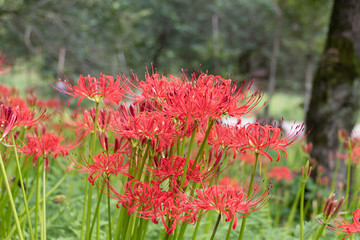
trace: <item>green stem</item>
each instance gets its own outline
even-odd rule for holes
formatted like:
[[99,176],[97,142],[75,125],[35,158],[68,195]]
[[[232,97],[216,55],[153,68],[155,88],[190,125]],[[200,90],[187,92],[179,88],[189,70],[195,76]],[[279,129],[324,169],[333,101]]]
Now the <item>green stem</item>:
[[40,191],[41,171],[41,167],[39,164],[37,169],[36,186],[36,199],[35,222],[35,239],[38,239],[38,227],[40,216],[39,218],[40,208],[40,195],[41,189]]
[[[108,187],[108,200],[107,198],[108,202],[107,200],[108,204],[108,240],[111,240],[112,238],[112,232],[111,225],[112,227],[111,215],[111,211],[110,200],[109,185]],[[109,176],[108,179],[108,184],[110,184],[109,181]]]
[[6,189],[7,190],[10,202],[15,221],[19,236],[20,239],[23,240],[23,234],[20,225],[14,202],[11,191],[7,176],[6,171],[1,154],[0,155],[0,165]]
[[300,209],[300,238],[301,240],[305,239],[303,237],[303,227],[304,211],[304,200],[305,190],[305,186],[306,184],[304,180],[302,180],[301,192]]
[[[60,181],[59,179],[59,181],[51,190],[47,192],[46,197],[47,198],[57,189],[66,178],[66,175],[64,175]],[[15,231],[16,229],[15,225],[11,230],[6,238],[6,239],[10,239],[10,238]],[[25,217],[24,216],[25,213],[24,210],[23,210],[20,215],[20,222],[24,221]],[[36,206],[33,206],[33,207],[29,209],[29,213],[32,213],[36,208],[37,210]],[[44,200],[40,200],[40,204],[42,204],[42,201]],[[31,198],[32,194],[30,194],[29,199]]]
[[318,240],[321,236],[326,226],[326,224],[322,224],[322,225],[317,234],[314,240]]
[[99,214],[99,210],[101,199],[103,194],[100,193],[100,196],[98,196],[98,199],[95,212],[91,226],[89,234],[90,234],[91,237],[93,230],[95,223],[96,218],[97,220],[97,215]]
[[213,240],[214,238],[218,227],[221,219],[221,214],[219,213],[216,223],[214,227],[213,233],[212,234],[210,240]]
[[229,240],[232,228],[233,222],[234,222],[234,218],[233,218],[230,223],[229,226],[226,237],[226,240]]
[[46,237],[46,171],[45,160],[43,157],[43,219],[42,217],[43,225],[43,232],[44,240],[48,239]]
[[[253,184],[253,182],[256,170],[259,155],[260,154],[256,152],[255,155],[255,162],[252,173],[249,187],[247,195],[249,197],[251,193]],[[246,220],[246,216],[244,216],[242,221],[241,228],[239,236],[239,238],[237,239],[242,240],[243,238],[243,236],[245,228]]]
[[213,119],[209,119],[210,123],[209,122],[208,127],[205,134],[204,139],[202,142],[197,154],[194,162],[192,168],[194,170],[198,160],[199,160],[200,157],[203,153],[205,146],[207,142],[208,137],[210,133],[211,129],[215,122]]
[[290,228],[291,226],[295,215],[296,209],[297,208],[301,193],[301,189],[300,184],[294,201],[288,218],[287,222],[285,226],[287,227],[285,228]]
[[[201,220],[201,219],[202,218],[198,219],[196,224],[192,239],[192,240],[196,240],[196,238],[200,224]],[[182,238],[179,239],[179,238],[176,240],[181,240]]]
[[[92,195],[92,191],[93,189],[91,185],[89,185],[88,192],[87,201],[87,213],[86,220],[87,218],[86,227],[86,239],[90,239],[91,237],[90,230],[91,226],[90,225],[91,219],[91,215]],[[90,150],[91,156],[93,156],[95,155],[95,150],[97,131],[98,114],[99,110],[99,104],[100,103],[96,102],[95,110],[94,129],[93,133],[91,137],[91,152]],[[91,162],[91,158],[89,155],[89,163]]]
[[184,166],[184,170],[180,183],[181,188],[184,184],[186,178],[187,172],[189,166],[189,162],[192,148],[195,137],[196,132],[197,128],[197,121],[195,121],[194,125],[194,129],[193,129],[191,137],[187,154],[186,162]]
[[19,159],[17,151],[17,149],[13,131],[11,131],[11,135],[13,144],[13,148],[15,156],[17,168],[19,175],[20,180],[20,184],[23,196],[24,203],[26,215],[27,215],[27,219],[29,227],[30,235],[31,239],[34,240],[34,235],[32,226],[29,212],[27,199],[24,186],[24,183],[20,166]]

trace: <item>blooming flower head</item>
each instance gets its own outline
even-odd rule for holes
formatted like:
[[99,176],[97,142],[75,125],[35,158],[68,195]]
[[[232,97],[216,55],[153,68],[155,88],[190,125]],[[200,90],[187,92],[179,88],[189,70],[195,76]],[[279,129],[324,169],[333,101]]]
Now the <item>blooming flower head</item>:
[[61,92],[72,96],[69,101],[74,98],[79,97],[78,106],[83,99],[87,98],[98,103],[99,103],[105,99],[115,102],[117,105],[121,101],[124,94],[128,92],[128,88],[124,82],[128,80],[118,75],[115,81],[113,76],[106,75],[101,73],[99,78],[91,77],[90,75],[86,76],[80,75],[78,81],[78,85],[74,85],[69,79],[62,80],[60,79],[56,86],[52,86],[56,89]]
[[45,168],[48,168],[49,158],[51,156],[56,158],[60,155],[64,156],[68,155],[69,150],[75,147],[76,143],[71,144],[66,146],[61,144],[63,138],[59,136],[49,132],[45,132],[40,136],[28,136],[27,144],[20,148],[18,148],[18,151],[23,153],[27,155],[27,159],[29,156],[33,156],[33,165],[37,167],[37,160],[41,155],[44,159],[45,163]]
[[[177,224],[179,221],[186,222],[193,222],[194,220],[195,209],[185,194],[166,191],[160,187],[160,183],[156,181],[151,181],[150,183],[134,179],[125,184],[124,193],[116,193],[119,207],[119,204],[128,209],[128,214],[136,214],[139,218],[150,219],[157,224],[161,220],[168,234],[172,234],[175,229]],[[173,223],[168,227],[168,222]]]
[[183,135],[183,131],[179,128],[178,124],[174,123],[172,119],[164,113],[160,112],[142,112],[138,113],[132,105],[128,109],[124,103],[123,105],[121,105],[117,115],[115,117],[113,126],[116,133],[121,136],[143,142],[147,140],[151,141],[153,145],[155,150],[159,152],[165,149],[174,144],[174,139],[179,138]]
[[360,233],[360,209],[356,209],[354,213],[353,214],[352,223],[351,223],[339,215],[329,223],[331,224],[326,227],[336,233],[342,234],[346,234],[346,235],[343,239],[343,240],[351,235],[356,233]]
[[283,166],[281,167],[275,167],[267,171],[267,176],[268,174],[269,179],[273,179],[276,181],[280,181],[284,179],[285,180],[288,182],[289,182],[293,179],[293,175],[292,173],[287,167]]
[[[76,133],[83,132],[84,135],[87,135],[94,131],[94,125],[96,113],[96,109],[94,108],[89,109],[91,110],[85,110],[82,112],[77,114],[76,119],[77,117],[77,121],[70,121],[72,120],[67,121],[67,125],[70,127],[74,127]],[[113,119],[114,110],[109,108],[105,109],[101,109],[98,111],[97,122],[97,129],[102,133],[107,131],[111,126]]]
[[46,119],[45,110],[41,112],[41,113],[37,115],[35,110],[33,111],[26,107],[24,108],[14,107],[14,108],[3,105],[0,105],[0,142],[7,134],[8,136],[9,132],[18,126],[23,126],[32,127],[40,123]]
[[[157,181],[161,183],[168,179],[169,179],[171,184],[170,189],[174,190],[178,189],[183,175],[185,170],[186,158],[178,156],[173,156],[168,158],[161,158],[155,162],[154,160],[155,165],[154,169],[150,168],[148,170],[156,177]],[[189,167],[187,168],[187,172],[185,176],[186,177],[183,188],[187,186],[189,182],[201,183],[203,184],[215,174],[214,169],[217,169],[214,167],[206,167],[206,163],[202,162],[194,166],[194,160],[190,159],[189,162]]]
[[16,113],[12,108],[4,106],[5,105],[0,105],[0,142],[1,142],[3,138],[7,136],[13,127],[15,127],[16,121],[18,117]]
[[104,174],[108,177],[112,175],[116,176],[117,174],[121,174],[133,178],[129,173],[128,175],[128,170],[129,162],[124,164],[123,161],[123,156],[119,154],[115,154],[108,156],[103,153],[101,153],[93,157],[94,162],[90,164],[83,160],[83,164],[76,162],[75,166],[76,165],[79,171],[84,173],[89,174],[88,181],[93,185],[98,177]]
[[243,187],[236,187],[228,185],[213,185],[205,190],[197,189],[196,192],[196,197],[192,202],[197,206],[198,210],[202,209],[206,211],[213,210],[225,215],[226,217],[225,221],[227,222],[234,219],[233,229],[235,229],[238,221],[237,217],[240,216],[241,217],[257,210],[263,206],[266,201],[269,194],[269,188],[262,194],[260,194],[261,187],[256,185],[253,188],[253,192],[251,196],[247,196]]
[[271,161],[273,160],[273,157],[266,151],[270,150],[274,150],[278,156],[276,161],[280,161],[280,150],[286,154],[285,160],[287,157],[287,153],[286,148],[296,144],[302,140],[303,140],[304,124],[293,126],[288,134],[288,135],[281,139],[281,132],[280,128],[268,125],[263,126],[256,122],[257,123],[250,123],[244,126],[239,128],[235,135],[234,141],[237,141],[237,145],[240,147],[242,152],[249,150],[263,155]]

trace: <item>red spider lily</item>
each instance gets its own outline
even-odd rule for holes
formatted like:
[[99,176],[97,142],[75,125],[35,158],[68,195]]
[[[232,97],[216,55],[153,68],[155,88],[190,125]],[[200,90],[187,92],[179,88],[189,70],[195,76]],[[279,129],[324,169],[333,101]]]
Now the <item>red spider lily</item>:
[[258,123],[251,123],[239,128],[235,135],[234,141],[236,141],[237,146],[240,147],[242,152],[249,150],[263,155],[271,161],[274,160],[267,151],[271,149],[276,151],[277,157],[276,161],[280,161],[280,150],[286,154],[285,159],[287,158],[287,153],[286,148],[290,147],[294,145],[303,140],[305,136],[303,136],[304,128],[304,124],[293,126],[290,131],[286,137],[281,138],[281,132],[280,128],[269,125],[262,126]]
[[[188,197],[184,194],[179,193],[175,194],[174,193],[162,192],[165,193],[154,201],[154,206],[155,210],[158,214],[161,219],[166,231],[169,235],[173,233],[176,228],[178,222],[180,221],[185,222],[192,223],[196,222],[196,218],[193,217],[195,213],[195,209],[191,202],[189,202]],[[166,222],[165,217],[167,217],[169,223],[172,223],[170,227]]]
[[[60,144],[63,139],[62,137],[56,135],[49,132],[45,132],[40,136],[28,136],[27,144],[20,148],[18,148],[18,151],[23,153],[27,155],[26,159],[31,156],[33,156],[33,165],[37,167],[37,160],[41,155],[45,161],[45,168],[48,168],[49,160],[48,160],[50,156],[56,158],[60,155],[64,156],[68,155],[68,152],[75,147],[78,142],[73,143],[70,145],[65,146]],[[28,165],[26,161],[25,159],[25,164]]]
[[9,69],[10,69],[11,63],[9,63],[7,57],[5,53],[1,51],[0,54],[0,75],[4,75],[4,74],[8,73]]
[[148,139],[152,142],[156,151],[162,151],[166,149],[174,144],[174,139],[179,138],[184,135],[183,134],[180,127],[176,124],[175,124],[171,118],[163,113],[159,112],[143,112],[137,113],[132,105],[127,109],[125,104],[121,105],[118,113],[115,118],[113,126],[115,131],[118,135],[123,136],[130,139],[134,139],[143,142]]
[[288,181],[289,182],[293,179],[293,175],[291,171],[286,167],[282,166],[283,167],[275,167],[267,171],[267,177],[268,175],[269,179],[273,179],[276,181],[280,181],[284,179]]
[[159,195],[160,189],[159,183],[152,181],[150,184],[146,182],[133,179],[125,184],[124,189],[124,193],[118,193],[112,189],[117,197],[118,202],[117,206],[118,208],[120,204],[124,207],[128,209],[128,214],[135,212],[139,213],[141,215],[145,218],[149,219],[153,219],[153,222],[157,223],[156,218],[156,212],[152,213],[153,212],[149,211],[153,209],[153,200]]
[[20,126],[22,125],[26,126],[30,128],[39,124],[46,120],[49,116],[46,115],[46,109],[40,110],[39,114],[35,109],[32,111],[28,108],[27,107],[23,108],[19,108],[17,107],[13,110],[15,110],[17,115],[18,115],[18,118],[16,122],[16,126]]
[[153,75],[147,74],[145,82],[138,83],[142,92],[142,96],[138,98],[138,102],[152,100],[161,104],[161,109],[171,116],[176,117],[183,121],[188,118],[199,119],[210,117],[219,118],[224,115],[234,116],[238,117],[255,113],[261,108],[254,110],[259,103],[262,97],[260,91],[251,92],[251,88],[252,82],[246,82],[239,88],[235,85],[231,87],[231,80],[221,78],[220,76],[208,75],[204,73],[199,74],[195,73],[191,74],[191,81],[186,78],[186,72],[181,74],[181,79],[171,74],[168,78],[155,73]]
[[98,177],[104,174],[108,177],[112,175],[116,176],[119,174],[126,176],[130,178],[134,177],[128,173],[128,169],[129,163],[123,163],[123,156],[119,154],[115,154],[108,156],[103,153],[101,153],[93,157],[94,162],[91,164],[89,164],[85,161],[81,161],[84,163],[75,162],[75,166],[76,166],[78,171],[89,174],[88,181],[93,185]]
[[[153,222],[157,224],[161,220],[168,234],[171,234],[175,229],[178,221],[189,222],[193,222],[194,217],[194,207],[188,199],[186,195],[181,193],[167,192],[160,188],[160,183],[155,181],[147,182],[139,181],[134,179],[128,182],[125,186],[123,194],[116,193],[119,202],[117,206],[120,204],[124,207],[128,209],[128,214],[134,213],[139,217],[146,219],[152,219]],[[173,224],[168,226],[166,219]]]
[[60,79],[56,86],[52,86],[56,89],[61,92],[72,96],[69,101],[74,98],[79,97],[78,106],[83,99],[87,98],[98,103],[99,103],[105,99],[115,102],[117,105],[121,101],[124,94],[128,92],[128,86],[123,83],[128,81],[127,79],[118,75],[115,81],[112,76],[106,75],[101,73],[98,79],[89,75],[85,77],[81,75],[78,80],[78,86],[74,85],[69,79],[62,80]]
[[242,187],[235,187],[228,185],[214,185],[205,190],[197,189],[196,192],[196,197],[192,201],[194,205],[199,209],[197,210],[203,209],[207,211],[211,210],[215,210],[220,214],[224,214],[226,217],[225,221],[227,222],[234,219],[233,229],[235,229],[238,221],[238,217],[242,217],[255,211],[262,207],[268,199],[270,189],[268,188],[264,193],[260,195],[261,186],[254,186],[253,192],[251,196],[247,196],[247,195]]
[[137,102],[147,101],[151,99],[158,101],[162,103],[165,99],[167,96],[169,92],[173,92],[176,89],[178,89],[182,87],[181,82],[182,81],[176,78],[168,78],[162,75],[155,73],[154,72],[151,76],[148,72],[145,77],[145,81],[140,82],[139,84],[139,88],[141,92],[141,96],[138,96],[138,98]]
[[343,239],[343,240],[351,235],[355,233],[360,233],[360,209],[356,209],[354,213],[353,214],[353,222],[352,224],[348,221],[339,215],[334,219],[330,222],[330,225],[327,225],[327,228],[336,233],[343,234],[347,234]]
[[36,111],[35,110],[31,112],[31,111],[28,107],[24,108],[14,107],[16,108],[7,107],[4,105],[0,105],[0,127],[2,134],[0,138],[0,141],[13,129],[18,126],[26,126],[30,128],[40,123],[46,119],[45,110],[38,115],[36,115]]
[[18,116],[14,110],[13,108],[7,107],[3,105],[0,105],[0,134],[1,132],[0,142],[8,135],[12,128],[14,128],[17,120]]
[[[71,127],[75,127],[75,132],[78,133],[82,131],[85,136],[89,134],[94,131],[94,124],[95,120],[96,110],[95,108],[91,108],[90,110],[84,110],[84,112],[83,113],[79,113],[76,117],[77,118],[77,122],[71,120],[67,122],[67,125]],[[108,108],[106,109],[100,109],[98,113],[97,122],[97,128],[101,133],[106,132],[110,129],[111,129],[113,119],[114,111],[113,109]]]
[[[181,180],[184,173],[184,169],[186,162],[186,158],[178,156],[173,156],[168,158],[162,158],[157,161],[154,161],[155,165],[154,169],[149,168],[148,171],[154,175],[156,180],[161,183],[168,179],[169,179],[171,184],[170,189],[177,191],[179,187]],[[189,181],[197,183],[202,183],[202,184],[213,177],[217,168],[213,166],[209,167],[206,167],[206,163],[202,162],[198,164],[194,167],[194,161],[190,159],[189,162],[189,166],[187,170],[186,177],[184,184],[185,185],[180,187],[185,187],[188,185]]]
[[[208,144],[213,146],[215,151],[216,152],[227,149],[226,150],[227,153],[231,148],[233,151],[233,158],[235,159],[237,155],[236,146],[233,144],[235,143],[233,139],[237,128],[236,126],[225,124],[215,124],[211,129],[210,133],[208,137]],[[206,124],[202,124],[199,130],[198,138],[198,142],[202,142],[204,138],[207,126]]]

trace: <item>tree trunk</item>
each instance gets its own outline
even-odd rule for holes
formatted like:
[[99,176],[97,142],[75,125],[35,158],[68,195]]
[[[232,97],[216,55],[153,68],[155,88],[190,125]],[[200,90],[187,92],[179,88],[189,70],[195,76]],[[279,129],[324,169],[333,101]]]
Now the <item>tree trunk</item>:
[[[269,81],[268,86],[268,93],[270,97],[274,94],[276,82],[277,64],[278,57],[279,53],[281,29],[282,21],[282,12],[277,2],[274,2],[274,7],[276,14],[276,22],[275,31],[274,29],[275,35],[273,41],[273,48],[270,61]],[[265,119],[269,119],[269,105],[268,103],[265,107],[264,113],[264,117]]]
[[[337,131],[340,129],[346,129],[349,133],[353,129],[358,117],[358,113],[360,97],[359,82],[360,58],[360,1],[356,0],[335,0],[331,17],[329,30],[326,44],[324,52],[320,60],[314,77],[314,81],[309,109],[306,116],[307,127],[312,130],[308,136],[308,140],[314,143],[312,155],[316,160],[318,164],[324,166],[324,175],[332,179],[338,146],[338,140]],[[341,170],[338,175],[338,180],[345,182],[345,172],[343,167],[340,167]],[[313,171],[313,177],[316,177],[318,171]]]

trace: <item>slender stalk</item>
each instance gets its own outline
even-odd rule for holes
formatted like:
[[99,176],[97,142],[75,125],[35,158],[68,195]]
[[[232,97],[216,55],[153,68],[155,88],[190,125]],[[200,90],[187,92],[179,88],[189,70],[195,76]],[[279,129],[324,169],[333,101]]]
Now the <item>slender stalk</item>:
[[[92,186],[89,185],[88,190],[87,209],[86,220],[87,218],[86,227],[86,239],[90,239],[91,238],[90,231],[91,226],[90,225],[91,219],[91,215],[92,195],[92,190],[93,190]],[[96,102],[95,110],[94,129],[93,133],[91,137],[91,150],[90,152],[93,157],[95,154],[95,150],[97,131],[98,114],[99,110],[99,104],[100,103]],[[90,156],[89,159],[89,163],[91,159],[91,157]]]
[[192,148],[195,137],[196,132],[197,128],[197,121],[195,121],[194,125],[194,129],[193,129],[191,137],[187,154],[186,162],[184,166],[184,171],[180,182],[180,186],[183,186],[186,178],[187,172],[188,167]]
[[91,237],[95,223],[96,217],[98,215],[101,199],[103,194],[100,194],[100,196],[98,196],[98,199],[95,211],[95,216],[94,214],[93,220],[91,224],[90,233],[89,233]]
[[[111,213],[110,200],[109,185],[108,187],[108,199],[107,197],[108,202],[107,200],[108,206],[108,239],[111,240],[112,238],[112,227],[111,229],[112,224],[111,217]],[[110,184],[109,181],[110,181],[108,176],[108,184]]]
[[229,226],[226,237],[226,240],[229,240],[232,228],[233,222],[234,222],[234,218],[233,218],[230,223]]
[[[196,224],[192,239],[192,240],[196,240],[197,233],[200,225],[201,219],[198,219]],[[178,238],[178,240],[182,240],[180,239]]]
[[205,146],[207,142],[208,137],[210,133],[211,129],[214,124],[215,123],[213,119],[210,119],[209,122],[208,127],[205,134],[204,139],[202,142],[197,154],[195,160],[193,164],[192,169],[194,169],[197,163],[197,162],[202,154],[204,150]]
[[210,240],[213,240],[214,238],[218,227],[221,219],[221,214],[219,213],[216,223],[214,227],[213,233],[212,234]]
[[304,203],[305,187],[306,183],[305,180],[302,180],[301,192],[300,209],[300,239],[302,240],[304,239],[303,234],[303,227],[304,211]]
[[[259,155],[260,154],[256,152],[255,155],[255,162],[252,173],[249,187],[248,191],[247,196],[250,196],[252,190],[253,182],[256,170]],[[239,237],[238,239],[241,240],[243,239],[243,236],[245,228],[246,220],[246,216],[244,216],[242,220],[242,222]]]
[[43,219],[42,217],[43,225],[43,235],[45,240],[47,239],[46,236],[46,171],[45,160],[43,157]]
[[8,194],[11,207],[15,221],[19,236],[20,240],[24,240],[22,231],[18,217],[15,206],[11,191],[7,176],[6,171],[1,154],[0,155],[0,165],[2,173],[4,180],[5,186]]
[[21,190],[22,190],[23,198],[25,209],[26,214],[29,227],[30,236],[32,240],[34,240],[34,235],[32,226],[29,212],[27,199],[24,186],[24,183],[20,166],[19,159],[17,151],[17,149],[13,131],[11,131],[11,134],[13,146],[17,168],[19,174]]
[[[51,190],[47,192],[46,197],[47,198],[57,189],[66,178],[66,175],[64,175],[59,181]],[[15,231],[16,230],[16,226],[14,226],[11,230],[8,235],[5,239],[10,239],[10,238]],[[21,220],[20,218],[19,220],[20,222],[24,221],[25,217],[24,218],[25,213],[24,210],[23,210],[20,215]],[[29,213],[32,213],[36,208],[36,206],[33,206],[33,207],[29,209]],[[32,194],[30,194],[29,199],[31,199]],[[40,204],[42,204],[42,201],[44,200],[40,200]]]
[[300,184],[295,198],[295,199],[291,208],[291,210],[287,221],[285,226],[287,227],[285,228],[290,228],[292,224],[295,214],[297,208],[301,193],[301,189]]
[[326,226],[326,224],[322,224],[322,225],[319,230],[314,240],[318,240],[321,236]]
[[40,210],[40,191],[41,171],[41,167],[39,164],[37,169],[36,186],[36,202],[35,219],[35,239],[38,239],[38,226],[39,222],[38,222],[40,218],[39,216]]

